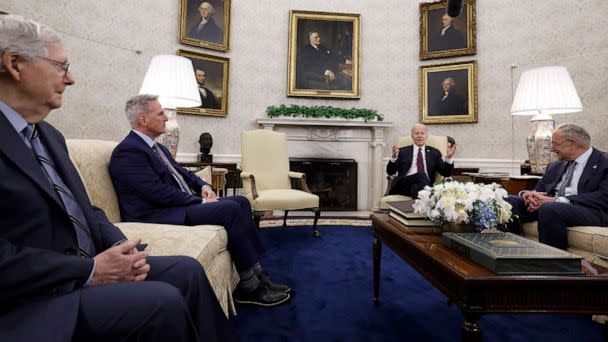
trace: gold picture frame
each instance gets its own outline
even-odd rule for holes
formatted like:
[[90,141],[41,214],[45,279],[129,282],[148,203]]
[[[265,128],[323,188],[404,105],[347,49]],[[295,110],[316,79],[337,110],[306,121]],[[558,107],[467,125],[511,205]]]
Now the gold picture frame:
[[201,90],[201,107],[191,108],[178,108],[177,112],[181,114],[193,114],[200,115],[221,116],[226,117],[228,112],[228,96],[229,74],[229,59],[227,58],[188,51],[179,49],[177,55],[185,57],[192,61],[196,79]]
[[477,108],[477,64],[475,60],[455,63],[425,66],[420,66],[420,122],[427,124],[466,123],[474,123],[478,121]]
[[291,10],[290,15],[287,90],[287,96],[326,98],[335,98],[356,99],[360,98],[360,85],[359,81],[360,63],[360,14],[353,14],[301,11]]
[[444,58],[457,56],[476,55],[476,13],[475,0],[464,0],[461,12],[457,17],[453,18],[446,15],[447,0],[442,1],[431,3],[422,3],[419,5],[420,11],[420,59],[424,60],[438,58]]
[[231,0],[180,0],[179,34],[178,38],[180,43],[221,51],[229,51],[230,16]]

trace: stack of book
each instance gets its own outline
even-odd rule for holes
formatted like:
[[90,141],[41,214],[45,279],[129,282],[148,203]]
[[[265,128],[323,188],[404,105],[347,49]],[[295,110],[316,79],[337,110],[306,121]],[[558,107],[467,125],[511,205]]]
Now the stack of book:
[[389,219],[399,222],[401,225],[405,225],[408,229],[418,231],[416,232],[427,231],[433,232],[436,230],[441,231],[440,227],[435,227],[431,220],[425,219],[424,214],[414,212],[411,199],[410,200],[402,201],[387,202],[389,210]]

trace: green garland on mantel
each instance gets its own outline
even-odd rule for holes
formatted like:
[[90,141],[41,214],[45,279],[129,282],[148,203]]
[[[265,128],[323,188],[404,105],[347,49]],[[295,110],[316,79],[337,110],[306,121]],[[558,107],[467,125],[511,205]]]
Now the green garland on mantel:
[[352,108],[348,109],[329,106],[307,106],[291,105],[288,107],[284,105],[267,107],[266,112],[268,117],[276,117],[283,116],[298,117],[321,118],[338,118],[351,119],[362,118],[368,121],[383,121],[383,116],[377,113],[377,111],[372,109],[366,109]]

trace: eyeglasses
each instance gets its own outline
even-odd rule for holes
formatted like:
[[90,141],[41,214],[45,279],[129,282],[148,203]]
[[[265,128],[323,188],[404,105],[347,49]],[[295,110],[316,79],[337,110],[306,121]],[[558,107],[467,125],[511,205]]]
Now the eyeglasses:
[[552,142],[551,143],[551,147],[554,148],[559,146],[568,141],[570,141],[570,139],[567,139],[563,140],[564,141],[558,143]]
[[40,58],[53,63],[59,66],[60,66],[61,70],[64,71],[64,77],[68,75],[67,74],[70,70],[70,63],[68,62],[63,62],[48,58],[40,56],[38,57]]

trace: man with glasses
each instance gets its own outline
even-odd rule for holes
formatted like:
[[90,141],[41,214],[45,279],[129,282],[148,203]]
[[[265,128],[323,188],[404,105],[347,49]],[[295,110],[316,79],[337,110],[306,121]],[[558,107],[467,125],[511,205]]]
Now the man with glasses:
[[[538,221],[539,242],[563,249],[567,248],[567,227],[576,226],[608,226],[608,158],[605,153],[592,147],[589,134],[583,127],[573,124],[562,124],[557,127],[552,136],[551,150],[557,155],[558,161],[552,163],[548,166],[544,175],[533,191],[525,191],[520,196],[509,196],[507,201],[513,205],[513,212],[518,215],[521,222]],[[519,233],[519,222],[513,222],[509,227],[511,231]]]
[[200,264],[196,260],[186,257],[150,257],[136,248],[141,240],[127,240],[120,230],[109,222],[102,210],[92,206],[76,170],[70,161],[64,139],[61,133],[44,120],[50,111],[62,106],[62,93],[76,81],[69,70],[68,57],[57,34],[48,27],[18,16],[0,15],[0,198],[0,335],[3,341],[38,341],[103,340],[184,341],[209,340],[220,341],[236,339]]

